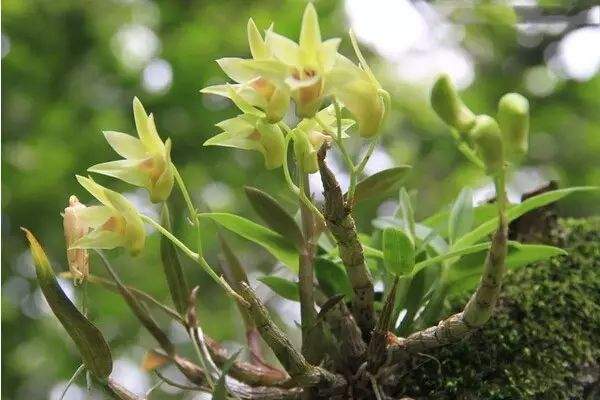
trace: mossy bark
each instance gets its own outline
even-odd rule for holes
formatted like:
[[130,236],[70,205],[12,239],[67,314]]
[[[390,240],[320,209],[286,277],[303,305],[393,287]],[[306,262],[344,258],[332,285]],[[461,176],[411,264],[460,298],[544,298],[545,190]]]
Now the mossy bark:
[[[404,375],[392,378],[386,392],[419,399],[600,399],[600,252],[600,217],[588,220],[561,220],[549,237],[551,242],[566,249],[570,255],[525,267],[507,274],[499,304],[494,316],[483,328],[461,342],[428,352],[427,357],[417,355],[411,360],[414,367]],[[452,299],[454,312],[464,307],[467,298]]]

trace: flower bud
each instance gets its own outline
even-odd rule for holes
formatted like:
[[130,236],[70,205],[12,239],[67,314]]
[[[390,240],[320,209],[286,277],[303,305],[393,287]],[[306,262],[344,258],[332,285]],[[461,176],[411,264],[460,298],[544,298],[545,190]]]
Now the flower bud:
[[453,127],[462,132],[468,131],[473,125],[475,121],[475,117],[468,107],[463,103],[450,79],[447,75],[442,75],[437,80],[432,88],[431,97],[431,103],[432,107],[440,118],[448,125]]
[[309,174],[317,172],[319,167],[318,166],[317,153],[325,141],[330,140],[330,137],[318,131],[314,130],[307,132],[301,129],[296,129],[293,131],[294,137],[294,153],[297,161],[302,171]]
[[287,89],[279,88],[275,88],[272,94],[268,100],[267,106],[265,110],[266,114],[266,118],[268,122],[272,123],[276,123],[280,121],[285,115],[289,107],[290,99],[290,95]]
[[277,125],[266,123],[262,121],[258,121],[256,124],[256,130],[253,134],[258,134],[259,138],[258,139],[264,150],[263,154],[265,159],[265,167],[268,169],[272,169],[280,167],[283,163],[285,142],[283,134],[281,130]]
[[485,115],[480,115],[475,118],[475,123],[469,134],[475,146],[477,152],[482,159],[486,167],[486,172],[490,175],[494,175],[502,169],[504,164],[503,149],[503,142],[501,132],[497,122],[492,117]]
[[509,156],[515,156],[517,157],[525,155],[528,149],[529,117],[529,101],[523,96],[516,93],[510,93],[503,96],[500,100],[498,106],[498,114],[497,119],[503,135]]
[[76,284],[83,282],[89,274],[89,255],[87,250],[78,248],[70,249],[73,244],[88,233],[90,227],[85,221],[78,216],[78,211],[83,210],[87,207],[80,203],[77,197],[73,195],[69,197],[69,206],[64,210],[63,223],[64,232],[67,250],[67,257],[69,269],[73,277]]

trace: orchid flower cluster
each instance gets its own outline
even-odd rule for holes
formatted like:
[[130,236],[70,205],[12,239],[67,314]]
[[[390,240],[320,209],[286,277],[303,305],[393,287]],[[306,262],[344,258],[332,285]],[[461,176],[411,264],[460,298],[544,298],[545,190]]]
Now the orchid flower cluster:
[[[237,106],[241,114],[216,124],[222,131],[203,143],[260,152],[268,169],[281,168],[288,187],[297,196],[301,225],[269,195],[256,188],[246,188],[247,198],[267,226],[230,213],[199,213],[171,157],[171,140],[159,137],[153,114],[148,114],[137,97],[132,102],[137,136],[111,131],[103,132],[107,142],[122,159],[91,166],[89,172],[109,176],[148,190],[150,200],[163,206],[160,222],[140,213],[125,196],[97,183],[90,177],[77,176],[78,182],[101,204],[86,206],[72,195],[63,217],[70,278],[77,283],[99,283],[119,292],[140,322],[154,337],[162,350],[149,352],[149,370],[173,363],[191,383],[185,389],[213,392],[213,399],[239,398],[248,399],[382,399],[396,371],[410,371],[413,358],[432,348],[453,343],[483,325],[492,315],[508,259],[516,266],[562,253],[552,246],[532,246],[507,241],[508,221],[574,191],[558,191],[551,196],[537,196],[512,207],[506,197],[506,170],[524,156],[528,148],[529,106],[527,99],[513,92],[500,98],[496,117],[477,115],[467,107],[446,75],[438,78],[431,92],[431,107],[450,129],[462,153],[495,182],[497,215],[475,227],[471,192],[465,187],[454,204],[428,220],[416,222],[408,191],[400,188],[399,207],[393,217],[374,219],[372,236],[358,231],[352,208],[365,199],[374,198],[399,185],[410,167],[400,165],[359,180],[390,110],[390,98],[374,76],[350,32],[358,64],[338,53],[340,39],[322,40],[315,8],[310,3],[305,9],[298,43],[274,32],[272,25],[262,35],[251,18],[246,26],[252,59],[224,58],[217,62],[233,83],[206,87],[201,92],[227,97]],[[296,349],[272,318],[250,285],[243,264],[222,236],[223,277],[204,259],[200,223],[202,217],[261,246],[298,276],[297,283],[270,274],[259,279],[280,296],[300,303],[302,350]],[[52,267],[35,237],[25,229],[34,257],[39,284],[51,307],[79,348],[85,369],[114,399],[137,399],[108,377],[112,369],[111,351],[98,328],[70,302],[57,284]],[[201,332],[195,313],[197,290],[190,290],[178,258],[182,254],[196,263],[236,302],[244,321],[251,356],[248,362],[238,360]],[[146,240],[145,222],[161,233],[161,260],[175,310],[147,294],[122,283],[102,250],[123,247],[134,256],[143,252]],[[192,249],[172,233],[167,203],[175,186],[180,189],[197,236],[197,249]],[[159,310],[186,328],[199,364],[183,358],[150,313],[150,308]],[[442,319],[446,295],[466,282],[476,289],[463,311]],[[345,194],[327,163],[327,153],[334,146],[342,155],[351,178]],[[355,132],[370,142],[366,154],[356,163],[343,141]],[[313,201],[308,174],[319,173],[324,189],[324,204]],[[89,249],[96,251],[112,280],[91,274]],[[259,337],[270,347],[282,368],[270,365],[262,358]],[[475,270],[454,268],[467,255],[484,255]],[[383,301],[376,300],[376,283],[384,284]],[[298,123],[292,128],[285,122],[293,119],[291,103]],[[295,165],[296,179],[290,174],[289,164]]]
[[[328,102],[337,102],[347,108],[358,125],[358,135],[367,138],[375,137],[380,131],[386,110],[389,106],[389,94],[383,90],[362,55],[351,31],[350,36],[359,62],[358,66],[338,52],[340,38],[322,40],[317,14],[313,5],[309,3],[305,10],[302,21],[299,44],[274,32],[272,25],[262,36],[251,18],[247,24],[247,33],[252,59],[232,58],[222,58],[216,62],[234,83],[212,86],[202,89],[202,93],[211,93],[229,98],[242,111],[241,115],[221,122],[216,125],[224,131],[210,139],[204,145],[226,146],[258,151],[263,154],[267,169],[279,168],[284,163],[285,137],[289,130],[283,122],[293,99],[296,116],[302,119],[292,133],[296,158],[305,174],[317,172],[316,153],[324,143],[332,141],[337,130],[334,104],[322,108]],[[350,120],[343,120],[341,131],[345,132],[354,123]]]

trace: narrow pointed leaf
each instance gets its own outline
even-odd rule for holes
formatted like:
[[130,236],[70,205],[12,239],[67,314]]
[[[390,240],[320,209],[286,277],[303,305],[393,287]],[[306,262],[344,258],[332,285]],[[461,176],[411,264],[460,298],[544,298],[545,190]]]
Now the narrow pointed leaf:
[[[471,254],[466,256],[449,270],[449,277],[451,293],[460,293],[472,289],[476,285],[480,278],[486,254],[482,252]],[[510,241],[508,248],[508,252],[506,260],[506,267],[510,269],[516,269],[535,262],[545,260],[555,256],[568,254],[564,250],[554,246],[531,244],[524,244]]]
[[489,249],[491,242],[482,243],[466,247],[455,251],[451,251],[434,257],[429,258],[416,264],[414,268],[412,273],[414,274],[422,269],[449,259],[452,258],[457,258],[466,255],[483,251]]
[[399,192],[399,201],[398,208],[395,214],[398,217],[402,224],[402,229],[413,238],[413,242],[416,235],[416,227],[414,213],[410,197],[406,189],[402,187]]
[[452,244],[459,238],[468,233],[472,226],[474,218],[473,207],[473,193],[470,188],[466,188],[461,191],[451,209],[448,224],[449,239]]
[[54,272],[44,251],[32,233],[22,227],[28,239],[35,265],[37,279],[43,294],[54,313],[75,343],[88,370],[97,377],[101,379],[107,378],[112,370],[112,359],[110,350],[102,334],[73,304],[65,294],[57,282]]
[[[449,237],[449,230],[448,232],[451,207],[447,208],[421,221],[420,223],[436,230],[441,237],[445,238]],[[490,203],[486,203],[473,208],[473,222],[472,226],[478,226],[487,221],[493,218],[497,215],[497,208],[496,204]]]
[[[173,303],[178,312],[183,315],[187,308],[187,301],[190,291],[178,257],[176,249],[172,242],[163,235],[161,235],[160,251],[163,268]],[[168,208],[165,202],[161,212],[161,225],[170,232],[172,228]]]
[[291,215],[284,209],[279,204],[274,198],[259,189],[252,187],[245,187],[245,193],[253,208],[257,213],[265,222],[270,228],[284,237],[293,241],[297,248],[301,248],[303,241],[303,235],[298,225]]
[[[583,187],[575,187],[545,192],[536,196],[530,198],[517,205],[510,207],[507,211],[507,217],[509,222],[517,218],[530,211],[557,201],[566,196],[575,192],[584,191],[592,191],[600,189],[600,187],[585,186]],[[491,233],[497,228],[497,216],[485,222],[458,240],[453,246],[455,250],[475,243]]]
[[383,251],[384,265],[386,269],[397,276],[401,276],[410,274],[415,264],[415,247],[411,238],[402,230],[395,228],[386,228],[383,233]]
[[263,247],[276,258],[288,267],[294,272],[298,272],[298,252],[291,241],[275,232],[261,225],[237,215],[226,213],[204,213],[199,215],[200,217],[209,218],[225,228]]
[[407,165],[403,165],[378,172],[364,179],[357,184],[354,195],[354,200],[355,204],[365,200],[386,194],[404,179],[411,167]]
[[221,370],[221,374],[219,378],[214,387],[211,399],[214,400],[227,400],[226,378],[229,371],[238,357],[241,351],[241,350],[234,354],[222,365]]
[[264,276],[257,279],[269,287],[269,288],[282,297],[294,301],[300,301],[298,284],[294,282],[288,280],[277,276]]

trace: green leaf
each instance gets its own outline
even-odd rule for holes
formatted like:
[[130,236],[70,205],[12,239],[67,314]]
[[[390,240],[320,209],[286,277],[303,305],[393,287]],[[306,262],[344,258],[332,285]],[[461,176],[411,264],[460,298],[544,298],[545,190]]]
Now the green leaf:
[[410,236],[402,230],[395,228],[386,228],[383,233],[383,252],[384,266],[392,273],[398,276],[410,274],[415,264],[415,246]]
[[315,261],[315,274],[320,287],[327,296],[333,296],[337,294],[342,294],[348,297],[352,297],[352,288],[344,267],[327,259],[319,257]]
[[[546,192],[530,198],[517,205],[510,207],[507,211],[507,217],[509,222],[532,210],[557,201],[566,196],[575,192],[596,190],[600,189],[599,187],[584,186],[586,187],[574,187]],[[459,239],[453,246],[454,249],[459,249],[475,243],[487,235],[491,233],[496,229],[498,222],[498,218],[494,217],[480,225],[476,228]]]
[[354,199],[355,204],[368,199],[383,195],[391,190],[405,178],[411,167],[407,165],[403,165],[378,172],[360,181],[355,188]]
[[288,280],[277,276],[264,276],[257,279],[269,287],[269,288],[282,297],[294,301],[300,301],[299,290],[298,284],[294,282]]
[[253,208],[271,229],[293,242],[298,249],[302,246],[303,240],[303,235],[298,225],[291,215],[283,208],[279,204],[275,199],[266,193],[254,187],[245,187],[245,193]]
[[216,222],[225,228],[263,247],[276,258],[288,267],[294,272],[298,272],[298,261],[299,257],[298,252],[291,242],[277,233],[261,225],[237,215],[226,213],[201,213],[199,217],[209,218]]
[[460,193],[458,197],[452,206],[448,222],[449,242],[453,243],[465,234],[471,229],[474,220],[473,205],[473,191],[469,188],[464,188]]
[[[430,248],[438,254],[445,254],[448,250],[448,245],[444,239],[440,236],[435,234],[435,231],[429,227],[422,224],[415,224],[415,237],[420,241],[428,240],[427,245]],[[398,218],[392,217],[380,217],[374,219],[372,223],[375,228],[382,230],[388,227],[395,227],[400,228],[408,225]]]
[[426,289],[426,271],[423,270],[413,276],[409,284],[409,287],[405,297],[401,303],[401,307],[406,308],[406,313],[402,320],[402,321],[398,330],[400,334],[405,335],[411,331],[414,318],[424,301],[424,297]]
[[[435,230],[441,237],[445,238],[449,237],[448,227],[449,223],[450,213],[450,209],[445,209],[421,221],[421,224],[425,225]],[[497,214],[497,206],[492,203],[486,203],[473,208],[473,222],[472,226],[477,226],[496,216]]]
[[[175,307],[180,314],[184,315],[187,309],[187,301],[190,291],[178,257],[176,248],[170,240],[161,234],[160,252],[163,268],[169,289],[170,294]],[[168,206],[164,203],[161,213],[161,225],[170,232],[172,229]]]
[[[487,253],[482,252],[471,254],[463,257],[461,261],[453,266],[449,271],[448,279],[450,283],[451,291],[454,294],[463,292],[474,288],[479,280],[485,259]],[[547,259],[555,256],[568,254],[564,250],[553,246],[533,244],[523,244],[516,242],[510,241],[508,245],[508,251],[506,261],[506,267],[510,269],[516,269],[529,264]]]
[[229,371],[240,354],[241,350],[239,350],[228,359],[224,362],[221,368],[221,374],[214,387],[211,399],[214,400],[227,400],[226,378]]
[[401,224],[401,228],[413,238],[413,241],[416,234],[416,227],[413,208],[412,208],[410,196],[404,187],[402,187],[399,192],[399,204],[394,216],[398,218]]
[[106,379],[110,374],[113,368],[111,353],[107,343],[101,333],[73,304],[65,294],[57,282],[54,272],[44,251],[33,234],[22,227],[28,239],[35,265],[37,279],[43,294],[53,312],[77,346],[86,367],[90,372],[100,379]]
[[434,265],[448,259],[474,253],[480,252],[489,249],[491,242],[486,242],[484,243],[478,244],[466,247],[462,249],[457,250],[448,252],[434,257],[429,258],[416,264],[413,270],[413,275],[419,271],[424,268]]

